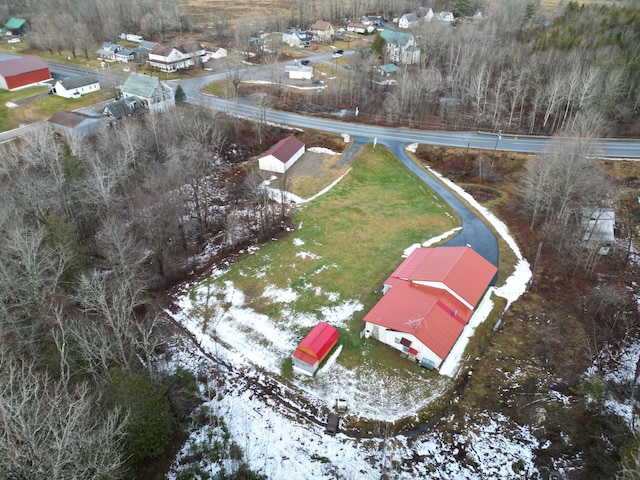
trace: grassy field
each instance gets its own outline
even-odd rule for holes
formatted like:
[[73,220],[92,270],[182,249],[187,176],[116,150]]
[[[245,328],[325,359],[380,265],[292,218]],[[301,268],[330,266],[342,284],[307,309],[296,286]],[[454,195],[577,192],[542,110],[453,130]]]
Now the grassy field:
[[[424,241],[456,226],[458,222],[444,204],[408,171],[385,149],[367,147],[347,176],[330,191],[316,200],[302,206],[295,214],[296,231],[287,238],[266,245],[257,252],[231,267],[223,276],[209,281],[221,284],[230,280],[244,294],[246,306],[269,317],[276,325],[287,325],[291,314],[311,314],[321,318],[320,310],[346,300],[360,301],[365,309],[356,313],[341,331],[341,343],[345,346],[339,360],[343,365],[352,367],[361,361],[363,344],[359,334],[363,327],[362,318],[378,299],[374,292],[401,261],[403,250],[414,243]],[[285,289],[291,287],[297,298],[290,304],[284,315],[282,305],[262,295],[269,286]],[[397,353],[389,355],[376,342],[369,342],[376,360],[390,361],[392,365],[403,362]],[[318,289],[331,294],[318,296]]]
[[113,97],[112,91],[104,90],[85,95],[78,99],[68,99],[54,95],[47,95],[48,87],[44,86],[38,86],[12,92],[0,90],[0,102],[4,107],[8,103],[18,105],[11,108],[0,108],[0,131],[7,131],[18,127],[22,124],[27,124],[47,119],[60,111],[71,111],[103,101]]

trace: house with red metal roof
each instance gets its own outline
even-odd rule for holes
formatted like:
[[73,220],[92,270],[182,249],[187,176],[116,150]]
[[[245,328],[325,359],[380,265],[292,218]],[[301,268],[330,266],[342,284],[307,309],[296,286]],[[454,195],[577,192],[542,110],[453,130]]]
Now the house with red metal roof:
[[264,153],[259,159],[259,169],[279,173],[284,173],[305,153],[305,144],[300,140],[294,136],[290,136],[281,140]]
[[22,57],[8,60],[0,61],[0,88],[7,90],[14,90],[34,85],[51,79],[51,75],[48,67],[46,63],[38,57],[31,56],[29,57]]
[[416,248],[396,269],[384,283],[383,288],[384,295],[365,317],[365,337],[372,337],[401,351],[411,359],[428,368],[438,368],[449,354],[483,298],[497,271],[496,267],[469,247]]
[[326,357],[338,341],[338,332],[334,327],[325,322],[319,322],[302,341],[292,355],[293,368],[297,371],[309,375],[313,375],[316,371],[321,363]]

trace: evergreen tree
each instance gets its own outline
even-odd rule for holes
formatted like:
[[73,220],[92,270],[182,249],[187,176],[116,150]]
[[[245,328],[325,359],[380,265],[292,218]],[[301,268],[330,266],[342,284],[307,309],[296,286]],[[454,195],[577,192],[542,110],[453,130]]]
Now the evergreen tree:
[[471,4],[470,0],[457,0],[453,9],[453,13],[456,18],[466,17],[471,15],[472,11]]
[[184,102],[186,99],[186,95],[181,85],[178,85],[175,92],[175,97],[174,97],[176,102]]

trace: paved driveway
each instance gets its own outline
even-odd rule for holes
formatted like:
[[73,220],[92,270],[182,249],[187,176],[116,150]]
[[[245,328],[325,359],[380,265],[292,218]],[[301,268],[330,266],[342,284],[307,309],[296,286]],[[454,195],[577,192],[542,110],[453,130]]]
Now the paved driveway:
[[[498,241],[493,231],[471,210],[454,194],[419,166],[406,154],[404,142],[384,140],[378,142],[389,148],[392,153],[411,171],[441,197],[454,211],[460,219],[462,228],[458,234],[442,245],[448,246],[464,246],[468,245],[497,267],[499,258]],[[371,143],[371,139],[362,137],[355,137],[354,143],[346,153],[347,155],[352,151],[356,151],[362,144]]]

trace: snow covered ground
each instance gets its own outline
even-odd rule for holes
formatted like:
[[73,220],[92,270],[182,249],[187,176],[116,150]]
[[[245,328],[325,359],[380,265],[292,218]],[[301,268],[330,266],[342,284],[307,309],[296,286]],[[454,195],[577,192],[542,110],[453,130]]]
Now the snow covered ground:
[[[451,418],[446,421],[451,426],[448,435],[428,429],[421,435],[409,438],[385,434],[383,421],[392,421],[411,415],[440,395],[450,384],[449,376],[455,376],[466,343],[477,325],[485,319],[493,306],[489,299],[483,304],[473,324],[464,329],[463,338],[442,367],[442,380],[438,388],[426,389],[420,377],[402,382],[379,378],[362,370],[356,372],[347,370],[335,361],[340,351],[335,352],[313,379],[296,379],[295,384],[310,403],[330,407],[336,398],[347,399],[349,414],[380,421],[380,431],[375,433],[375,440],[356,439],[339,432],[335,437],[325,435],[323,427],[295,417],[282,405],[257,395],[246,385],[264,375],[254,367],[260,364],[268,373],[279,374],[283,357],[291,354],[298,339],[290,335],[291,327],[311,327],[317,322],[316,316],[292,315],[289,325],[275,325],[269,318],[245,306],[244,296],[230,281],[218,287],[206,282],[185,292],[178,302],[179,310],[172,315],[196,336],[203,350],[233,365],[245,381],[228,382],[223,396],[210,406],[227,420],[231,435],[242,448],[251,468],[273,479],[379,479],[384,472],[391,472],[391,478],[458,478],[462,479],[539,477],[533,462],[535,449],[542,448],[528,428],[518,425],[501,415],[487,413],[475,418]],[[515,252],[518,260],[515,271],[502,287],[492,289],[494,293],[505,298],[509,304],[522,295],[531,276],[530,268],[504,224],[459,187],[441,178],[482,214]],[[337,326],[344,325],[353,313],[364,308],[358,301],[337,298],[333,292],[323,292],[319,287],[309,286],[335,302],[322,312],[325,320]],[[197,350],[181,352],[178,361],[200,372],[210,362]],[[296,298],[294,290],[269,287],[264,294],[284,308]],[[299,256],[317,255],[298,238],[293,243],[300,248]],[[428,239],[421,245],[428,246],[456,232],[450,231],[437,238]],[[193,431],[189,444],[203,437],[205,428]],[[289,401],[301,410],[308,409],[292,395]],[[412,391],[412,402],[398,402],[397,398],[407,398],[406,390]],[[224,309],[218,303],[218,295],[224,295]],[[219,465],[210,465],[212,473],[219,469]],[[176,466],[169,477],[176,478]]]

